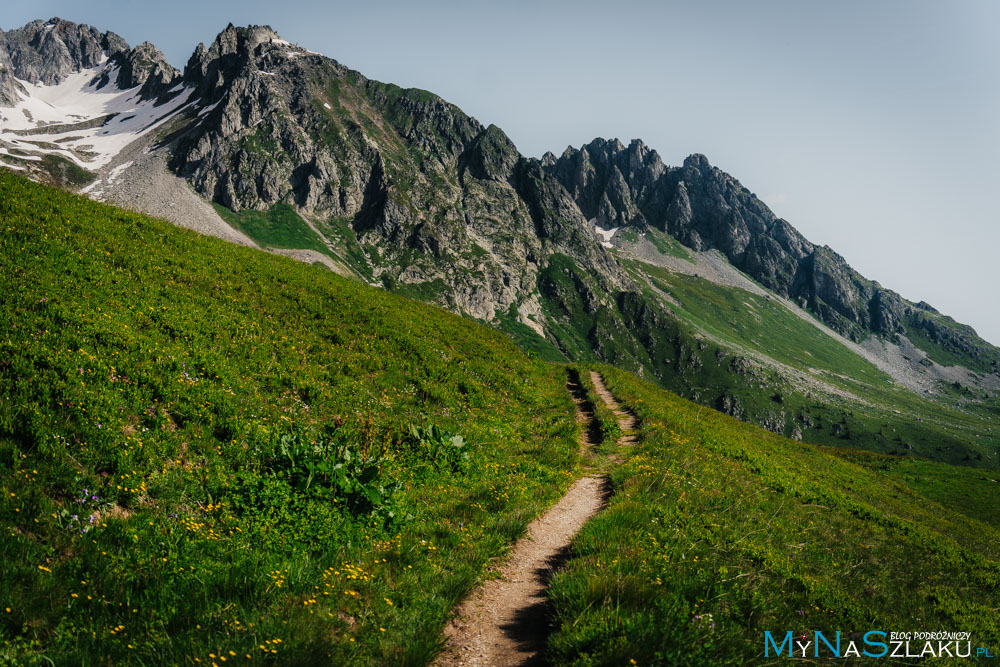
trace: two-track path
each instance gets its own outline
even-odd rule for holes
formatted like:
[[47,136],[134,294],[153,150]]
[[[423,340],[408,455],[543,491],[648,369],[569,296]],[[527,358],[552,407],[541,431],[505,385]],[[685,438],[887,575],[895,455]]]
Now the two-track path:
[[[501,568],[498,577],[487,581],[456,608],[454,618],[446,629],[447,646],[435,664],[441,667],[530,665],[539,663],[550,628],[545,591],[551,576],[565,558],[572,538],[585,522],[601,509],[607,497],[607,481],[603,477],[585,476],[576,481],[558,502],[528,526],[527,535],[516,543]],[[576,419],[582,424],[581,449],[587,452],[599,443],[599,428],[591,405],[575,371],[571,371],[567,385],[576,405]],[[605,386],[600,375],[592,371],[591,378],[603,400],[614,411],[623,429],[634,427],[634,419],[619,406]],[[621,439],[622,444],[634,443],[630,434]]]
[[619,441],[619,446],[631,446],[637,442],[637,436],[633,433],[639,422],[634,415],[623,408],[608,389],[599,373],[591,370],[590,377],[600,398],[616,417],[619,426],[623,434]]

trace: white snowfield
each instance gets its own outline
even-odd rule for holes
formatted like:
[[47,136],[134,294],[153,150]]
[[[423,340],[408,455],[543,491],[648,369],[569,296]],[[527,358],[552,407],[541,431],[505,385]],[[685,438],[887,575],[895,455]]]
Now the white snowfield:
[[272,45],[283,47],[291,51],[285,55],[289,58],[294,58],[299,56],[301,52],[312,55],[316,55],[323,56],[323,54],[313,51],[292,43],[286,40],[278,38],[271,38],[268,42]]
[[594,228],[596,232],[602,239],[601,243],[604,247],[613,248],[614,246],[610,241],[620,228],[619,226],[608,230],[605,230],[594,223]]
[[[46,154],[57,154],[90,171],[95,171],[106,165],[129,144],[166,122],[188,104],[193,90],[179,85],[170,90],[176,96],[157,107],[154,100],[139,100],[139,87],[123,90],[116,87],[117,67],[110,65],[106,58],[100,66],[75,72],[57,85],[33,84],[18,80],[29,94],[11,108],[0,108],[0,164],[7,164],[3,157],[17,151],[19,159],[36,160]],[[97,83],[106,71],[110,82],[101,89],[97,89]],[[91,121],[96,126],[83,129],[72,128]]]

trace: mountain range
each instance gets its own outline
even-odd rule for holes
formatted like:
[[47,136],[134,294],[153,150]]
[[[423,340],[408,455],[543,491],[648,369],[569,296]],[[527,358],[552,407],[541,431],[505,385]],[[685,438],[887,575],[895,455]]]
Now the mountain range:
[[833,249],[811,243],[738,181],[697,154],[672,167],[641,141],[598,140],[537,159],[522,155],[500,127],[484,125],[433,93],[375,81],[327,57],[291,43],[266,26],[226,27],[210,46],[199,45],[181,72],[148,42],[133,48],[116,34],[53,18],[0,33],[0,166],[244,245],[284,254],[493,325],[535,356],[554,361],[602,361],[637,374],[698,402],[796,439],[997,468],[995,419],[1000,410],[1000,350],[925,302],[913,303],[853,270]]

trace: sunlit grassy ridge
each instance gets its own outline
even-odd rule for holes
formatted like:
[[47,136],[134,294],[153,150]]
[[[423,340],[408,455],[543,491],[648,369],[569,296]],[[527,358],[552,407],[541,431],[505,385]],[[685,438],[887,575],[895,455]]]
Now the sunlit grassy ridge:
[[0,663],[210,664],[214,661],[357,664],[422,663],[434,654],[448,610],[536,513],[565,490],[577,464],[576,427],[562,369],[533,362],[497,332],[433,308],[339,278],[328,271],[200,236],[0,172],[0,532]]
[[[633,274],[674,299],[664,303],[683,321],[693,324],[700,330],[737,348],[758,351],[781,363],[818,378],[823,384],[841,389],[856,398],[823,397],[824,391],[788,386],[782,392],[780,406],[770,400],[773,391],[762,397],[774,409],[798,416],[802,440],[836,446],[851,446],[883,453],[916,455],[957,464],[996,468],[1000,465],[996,452],[1000,436],[991,426],[996,416],[996,398],[970,402],[960,391],[955,397],[948,394],[932,399],[900,386],[885,373],[806,320],[800,318],[776,300],[735,287],[717,285],[705,279],[678,273],[637,261],[624,262]],[[747,406],[754,406],[752,389],[739,395]]]
[[[833,631],[949,629],[972,632],[976,645],[1000,647],[1000,625],[995,609],[1000,601],[1000,530],[928,500],[881,471],[875,455],[853,452],[869,465],[857,465],[820,446],[796,443],[699,406],[614,369],[602,368],[609,388],[640,416],[642,440],[612,477],[615,491],[609,506],[578,534],[567,569],[556,576],[550,588],[559,630],[550,639],[550,658],[560,664],[669,664],[742,663],[762,660],[764,630]],[[951,468],[942,463],[922,462],[943,478]]]

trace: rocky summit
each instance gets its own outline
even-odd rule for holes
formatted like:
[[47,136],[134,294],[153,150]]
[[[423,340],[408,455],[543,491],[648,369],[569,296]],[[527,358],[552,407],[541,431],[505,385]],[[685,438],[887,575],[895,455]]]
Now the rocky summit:
[[514,307],[523,322],[540,313],[534,286],[547,256],[559,252],[582,256],[609,289],[620,288],[625,279],[612,258],[600,247],[569,195],[534,162],[523,158],[499,127],[485,127],[455,106],[426,91],[402,89],[368,79],[330,59],[291,45],[266,27],[237,28],[230,26],[207,48],[200,46],[187,64],[182,78],[205,104],[201,118],[181,130],[169,166],[192,183],[200,194],[236,212],[289,203],[320,228],[340,220],[364,251],[353,258],[352,271],[385,285],[435,285],[441,302],[455,310],[488,321]]
[[[113,32],[101,32],[93,27],[53,18],[47,21],[35,21],[15,30],[0,33],[0,65],[14,88],[23,93],[25,83],[53,86],[64,81],[69,75],[99,66],[108,61],[117,69],[114,84],[123,89],[143,86],[142,94],[146,97],[152,97],[166,90],[180,73],[166,61],[162,53],[147,41],[132,50],[125,40]],[[4,98],[6,107],[17,100]],[[110,81],[106,78],[98,83],[105,85]]]
[[[491,324],[536,355],[555,360],[603,361],[643,375],[687,397],[793,437],[886,450],[906,446],[937,457],[934,434],[915,442],[894,441],[886,432],[898,389],[929,410],[943,401],[961,411],[978,409],[1000,389],[1000,351],[924,302],[913,303],[857,273],[832,249],[811,243],[739,182],[697,153],[670,167],[643,141],[599,140],[538,159],[523,156],[500,127],[484,125],[431,92],[374,81],[328,57],[289,42],[268,26],[227,26],[208,47],[200,44],[180,72],[149,42],[132,48],[115,34],[53,18],[0,34],[0,164],[99,198],[132,206],[208,233],[293,256]],[[954,444],[948,456],[973,458],[980,450]],[[833,345],[837,351],[824,360],[808,346]],[[784,347],[768,346],[776,331],[787,331]],[[849,427],[858,405],[872,414]]]

